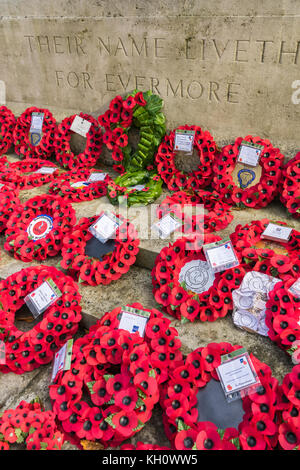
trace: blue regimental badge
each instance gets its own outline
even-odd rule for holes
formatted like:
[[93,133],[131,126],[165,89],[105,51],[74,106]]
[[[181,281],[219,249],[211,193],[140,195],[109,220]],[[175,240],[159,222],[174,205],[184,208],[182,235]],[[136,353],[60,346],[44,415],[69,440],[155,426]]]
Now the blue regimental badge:
[[238,171],[238,181],[241,188],[244,189],[248,187],[255,179],[256,178],[256,174],[254,170],[250,169],[242,169]]

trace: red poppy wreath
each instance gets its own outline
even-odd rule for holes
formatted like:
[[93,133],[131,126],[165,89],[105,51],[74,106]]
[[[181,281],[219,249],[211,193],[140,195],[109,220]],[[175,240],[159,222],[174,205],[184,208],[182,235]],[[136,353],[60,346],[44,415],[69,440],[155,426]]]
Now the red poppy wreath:
[[294,363],[300,363],[300,326],[299,322],[300,318],[300,295],[292,291],[295,279],[291,278],[284,282],[277,283],[269,294],[268,300],[266,304],[266,324],[269,329],[268,334],[269,338],[276,343],[279,347],[287,352],[291,356]]
[[123,311],[127,314],[126,307],[129,307],[129,315],[132,308],[144,312],[149,316],[145,328],[143,337],[149,348],[150,360],[152,365],[155,370],[158,383],[161,384],[168,380],[170,372],[181,365],[183,362],[182,355],[180,350],[181,346],[181,342],[178,337],[178,333],[176,329],[171,326],[171,321],[165,317],[161,312],[156,309],[147,310],[139,303],[135,303],[122,308],[119,307],[104,315],[90,330],[96,329],[100,326],[105,327],[109,330],[113,330],[119,329]]
[[[73,202],[81,202],[96,199],[105,196],[107,192],[107,186],[111,179],[107,174],[88,169],[78,169],[74,171],[64,173],[59,179],[59,181],[54,181],[50,184],[49,193],[61,196],[62,197]],[[103,179],[93,180],[93,176],[102,173]]]
[[[221,230],[227,227],[233,218],[229,205],[221,201],[219,196],[216,192],[211,193],[207,191],[200,190],[196,192],[190,191],[178,191],[167,197],[161,202],[157,210],[157,215],[159,219],[169,212],[174,212],[175,215],[184,221],[184,233],[206,232],[207,233]],[[203,210],[199,210],[199,214],[190,215],[190,208],[197,205],[203,205]],[[183,212],[186,206],[187,213]],[[208,211],[205,215],[204,210]]]
[[[107,148],[112,151],[112,159],[117,163],[113,165],[114,170],[121,174],[127,171],[136,171],[144,169],[148,165],[153,163],[154,155],[160,142],[166,131],[165,122],[165,117],[161,111],[163,105],[163,101],[159,96],[154,94],[151,91],[143,92],[135,90],[124,99],[119,95],[112,100],[109,105],[109,109],[102,115],[98,117],[99,124],[104,127],[105,131],[103,137],[103,141]],[[134,128],[138,129],[140,138],[135,150],[132,149],[128,137],[129,131]]]
[[151,364],[149,350],[144,340],[136,333],[132,334],[125,330],[109,329],[104,326],[98,326],[83,337],[76,340],[74,344],[70,370],[58,372],[50,389],[50,397],[52,401],[52,408],[69,440],[80,446],[80,440],[100,441],[105,447],[115,447],[142,429],[151,417],[153,408],[159,397],[158,385],[155,372]]
[[[0,371],[4,373],[11,372],[19,374],[36,369],[41,365],[50,363],[57,350],[65,344],[68,339],[72,338],[78,328],[78,324],[81,319],[81,297],[78,291],[78,287],[72,279],[53,267],[40,265],[38,266],[25,268],[11,275],[0,282],[1,303],[0,308],[0,338],[5,344],[5,363],[0,366]],[[36,290],[50,278],[62,294],[44,312],[40,321],[28,331],[22,332],[14,325],[16,312],[24,305],[26,296]]]
[[0,422],[0,450],[10,450],[10,445],[17,444],[25,445],[26,450],[61,450],[64,441],[64,437],[62,433],[58,431],[55,421],[55,414],[50,410],[46,411],[39,401],[35,400],[28,402],[22,400],[15,409],[8,409],[1,413]]
[[45,195],[36,196],[21,204],[15,208],[12,215],[7,223],[5,235],[4,249],[10,253],[16,258],[28,263],[34,259],[39,260],[44,260],[49,256],[56,256],[61,249],[63,236],[76,224],[76,217],[75,212],[71,205],[59,197],[45,194]]
[[[95,165],[101,154],[102,150],[102,132],[97,120],[88,114],[81,113],[78,115],[73,115],[64,119],[58,126],[56,131],[54,147],[55,147],[56,160],[65,168],[72,169],[91,167]],[[84,150],[77,154],[72,151],[70,144],[71,137],[73,133],[71,127],[77,116],[83,119],[91,125],[85,135],[86,139],[86,144]]]
[[0,168],[0,181],[12,183],[21,190],[26,190],[44,185],[57,178],[59,174],[59,170],[55,164],[47,160],[26,159],[25,161],[9,162]]
[[287,162],[283,170],[283,182],[280,194],[280,199],[291,215],[296,218],[300,218],[300,151],[294,158]]
[[[155,265],[152,272],[153,293],[157,302],[167,313],[184,322],[200,319],[200,321],[214,321],[232,312],[233,304],[231,292],[239,286],[245,274],[245,270],[239,266],[214,274],[207,262],[202,246],[190,248],[190,239],[184,237],[162,249],[155,261]],[[204,239],[204,244],[222,240],[219,236],[207,234]]]
[[[216,159],[213,166],[213,187],[224,199],[227,203],[237,206],[241,208],[246,207],[259,208],[267,206],[279,192],[279,187],[282,174],[282,169],[284,157],[278,148],[274,148],[269,140],[249,135],[244,138],[238,137],[233,145],[226,145]],[[239,162],[241,148],[250,148],[249,145],[256,151],[261,152],[260,157],[256,165],[240,163]],[[250,159],[246,161],[245,157],[240,157],[245,161],[254,162]]]
[[[293,230],[288,242],[273,242],[261,237],[266,228],[271,221],[267,219],[253,221],[245,226],[237,225],[234,232],[230,236],[236,252],[241,264],[246,271],[258,271],[271,276],[280,278],[282,280],[298,277],[300,272],[300,257],[299,253],[300,239],[300,232]],[[279,221],[274,223],[285,226],[285,223]]]
[[16,119],[12,111],[5,106],[1,106],[0,109],[0,155],[4,154],[9,150],[13,143],[13,133],[16,122]]
[[8,221],[10,217],[14,214],[18,206],[21,204],[19,199],[16,194],[18,191],[10,185],[4,185],[0,190],[0,233],[6,230]]
[[[165,136],[159,147],[155,158],[155,162],[157,166],[158,172],[170,191],[176,191],[190,188],[195,191],[205,187],[211,183],[213,176],[212,165],[216,155],[216,145],[211,135],[208,131],[204,131],[198,126],[191,126],[185,125],[177,128]],[[199,164],[197,170],[189,172],[183,172],[176,168],[175,158],[176,154],[174,148],[175,132],[180,129],[195,131],[195,135],[193,145],[197,152],[199,157]]]
[[[175,450],[271,450],[276,446],[278,430],[276,398],[278,385],[277,379],[272,376],[271,369],[250,353],[250,358],[260,381],[260,387],[253,393],[239,399],[238,407],[233,410],[226,401],[220,385],[216,369],[221,363],[221,355],[233,352],[241,347],[227,343],[211,343],[204,347],[200,347],[188,355],[184,365],[174,371],[170,380],[165,386],[160,401],[164,411],[164,425],[166,434]],[[222,401],[226,404],[217,412],[215,411],[216,401],[218,395],[218,407]],[[214,408],[213,419],[211,412]],[[231,420],[234,412],[234,421]],[[208,403],[204,409],[203,406]]]
[[[92,234],[89,229],[104,212],[102,211],[99,215],[87,218],[81,218],[70,233],[63,238],[61,267],[65,269],[81,283],[95,286],[101,284],[107,285],[116,280],[129,271],[131,265],[135,263],[140,241],[136,230],[132,224],[120,215],[114,214],[119,225],[116,231],[113,239],[108,240],[104,244],[98,241]],[[96,243],[96,249],[92,248]]]
[[287,373],[284,378],[282,384],[279,389],[278,407],[281,413],[278,439],[280,448],[286,450],[299,450],[300,442],[300,369],[300,365],[295,365],[291,372]]
[[[32,107],[28,107],[18,118],[13,133],[15,152],[23,158],[31,158],[48,159],[54,152],[54,139],[56,127],[56,121],[51,112],[47,109]],[[32,121],[33,113],[43,113],[42,131],[40,135],[40,141],[31,141],[31,135],[30,130]]]

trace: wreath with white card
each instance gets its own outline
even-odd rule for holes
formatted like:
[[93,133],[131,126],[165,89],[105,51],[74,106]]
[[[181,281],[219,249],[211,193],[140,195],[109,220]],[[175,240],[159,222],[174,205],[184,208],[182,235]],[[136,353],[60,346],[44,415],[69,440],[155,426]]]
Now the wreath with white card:
[[[81,218],[69,233],[63,238],[61,267],[69,272],[78,282],[94,286],[101,284],[107,285],[113,281],[118,279],[129,270],[131,265],[135,263],[140,241],[135,227],[121,215],[112,213],[107,214],[103,211],[99,215],[86,218]],[[111,231],[107,239],[101,241],[90,231],[97,223],[100,219],[99,229],[105,231],[108,227]],[[100,227],[103,222],[103,228]]]
[[[39,108],[33,106],[26,109],[17,119],[13,133],[15,152],[22,158],[31,158],[46,159],[50,157],[54,151],[54,140],[56,128],[56,121],[51,112],[47,109]],[[37,124],[35,124],[38,129],[33,128],[33,132],[31,132],[35,117],[37,120]]]
[[259,208],[267,206],[279,192],[280,183],[284,158],[279,149],[273,147],[269,140],[249,135],[243,138],[239,136],[233,144],[224,146],[222,150],[216,159],[213,166],[213,187],[228,204],[242,208],[246,207]]
[[14,210],[6,225],[4,249],[13,255],[17,259],[27,262],[34,260],[45,260],[48,256],[52,257],[58,254],[61,250],[63,237],[69,232],[76,222],[76,216],[75,211],[70,204],[60,197],[45,194],[40,196],[36,196],[23,203],[18,205]]
[[[1,302],[0,307],[0,340],[4,342],[5,354],[0,366],[1,373],[12,372],[19,374],[35,369],[41,365],[51,362],[57,350],[64,345],[66,341],[74,335],[78,328],[78,324],[81,319],[81,297],[75,282],[56,268],[42,265],[38,266],[25,268],[11,275],[4,280],[0,281]],[[49,301],[49,305],[41,316],[41,320],[28,331],[24,332],[15,327],[15,318],[17,311],[24,305],[26,296],[33,297],[36,306],[42,307],[43,302]],[[56,292],[58,288],[61,295]]]
[[92,169],[79,168],[79,169],[64,173],[59,179],[58,181],[53,181],[49,187],[49,193],[57,195],[75,203],[85,201],[96,199],[105,196],[107,193],[107,186],[111,179],[108,174]]
[[171,442],[174,449],[181,450],[271,450],[277,445],[278,435],[278,412],[276,404],[278,381],[273,376],[270,368],[251,354],[243,359],[243,363],[249,370],[249,376],[254,368],[259,385],[251,394],[238,398],[237,402],[227,403],[221,386],[217,369],[221,364],[221,356],[239,354],[240,346],[234,346],[229,343],[211,343],[204,347],[200,347],[186,356],[185,364],[172,372],[170,380],[163,386],[160,403],[164,411],[163,420],[166,435]]
[[[217,151],[215,142],[209,131],[204,131],[198,126],[191,126],[185,125],[177,128],[166,134],[158,149],[155,159],[158,172],[170,191],[174,191],[190,189],[195,191],[208,186],[212,182],[213,174],[212,166],[215,159]],[[174,149],[176,134],[179,131],[190,131],[194,133],[193,148],[195,148],[199,158],[197,170],[188,172],[184,172],[177,168],[175,159],[176,155],[176,149]]]
[[180,349],[181,345],[177,330],[171,326],[171,321],[164,316],[158,309],[146,309],[139,302],[122,307],[118,307],[104,315],[90,330],[97,329],[99,325],[105,327],[109,330],[114,329],[125,329],[131,333],[136,332],[143,337],[149,348],[150,352],[150,359],[156,373],[157,379],[159,384],[165,383],[169,378],[170,372],[183,364],[182,354]]
[[[158,304],[170,315],[180,319],[182,323],[198,320],[203,321],[214,321],[227,315],[233,309],[232,290],[237,288],[242,281],[245,271],[241,266],[232,267],[221,272],[214,273],[204,254],[202,239],[197,247],[189,238],[183,237],[163,248],[156,259],[152,274],[153,293]],[[220,241],[221,237],[210,234],[204,234],[204,244],[212,243]]]
[[48,160],[34,159],[26,159],[26,160],[14,162],[8,162],[0,167],[0,181],[13,183],[21,190],[26,190],[46,184],[58,178],[60,171],[57,166]]
[[68,436],[68,440],[82,448],[82,440],[98,441],[105,447],[115,447],[141,430],[151,417],[153,408],[159,399],[159,391],[156,373],[152,365],[148,345],[138,333],[130,333],[125,330],[111,329],[98,324],[89,330],[87,334],[74,342],[70,369],[58,372],[49,388],[49,392],[52,403],[52,408],[64,431]]
[[[297,279],[300,273],[300,260],[299,256],[300,240],[300,232],[292,228],[288,228],[286,222],[276,221],[271,221],[267,219],[253,221],[249,224],[243,225],[237,225],[234,231],[230,236],[232,242],[239,257],[241,264],[246,271],[253,270],[258,271],[283,280],[287,279],[291,277]],[[276,233],[280,234],[282,231],[281,235],[288,238],[276,241],[272,239]],[[270,235],[264,235],[265,232]]]
[[[80,113],[80,114],[67,117],[58,125],[55,135],[55,140],[54,144],[56,159],[63,167],[71,170],[84,167],[84,168],[93,166],[97,163],[102,151],[102,132],[97,120],[88,114]],[[77,154],[72,151],[70,142],[73,132],[74,132],[86,138],[86,144],[84,150]]]

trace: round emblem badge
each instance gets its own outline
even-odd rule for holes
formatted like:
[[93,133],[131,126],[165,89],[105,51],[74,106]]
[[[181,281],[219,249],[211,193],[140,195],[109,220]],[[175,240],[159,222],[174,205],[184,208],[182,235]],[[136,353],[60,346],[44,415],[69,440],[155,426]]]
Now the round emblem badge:
[[179,276],[179,283],[185,282],[186,289],[199,294],[208,290],[213,284],[215,277],[213,272],[209,265],[206,261],[198,260],[192,260],[184,265],[181,270]]
[[32,239],[37,240],[45,237],[52,229],[53,225],[53,218],[46,215],[40,215],[32,220],[29,225],[27,229],[28,236],[32,238]]

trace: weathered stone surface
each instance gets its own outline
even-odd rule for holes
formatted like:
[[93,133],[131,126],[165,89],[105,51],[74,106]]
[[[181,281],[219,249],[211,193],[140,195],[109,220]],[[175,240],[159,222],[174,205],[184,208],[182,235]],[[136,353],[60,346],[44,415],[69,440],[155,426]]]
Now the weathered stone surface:
[[299,116],[299,18],[297,2],[290,0],[277,4],[270,0],[265,2],[228,0],[224,2],[181,0],[160,2],[141,0],[113,3],[107,0],[86,2],[80,1],[62,3],[32,0],[26,3],[16,0],[12,2],[2,2],[0,54],[1,78],[6,84],[7,104],[18,114],[30,105],[48,106],[59,120],[69,114],[81,111],[92,112],[101,107],[105,109],[113,96],[138,88],[144,90],[151,89],[164,99],[168,129],[182,123],[197,124],[211,131],[219,145],[240,135],[256,134],[268,138],[288,156],[292,156],[297,149],[297,124]]

